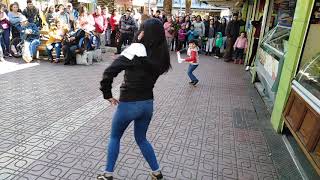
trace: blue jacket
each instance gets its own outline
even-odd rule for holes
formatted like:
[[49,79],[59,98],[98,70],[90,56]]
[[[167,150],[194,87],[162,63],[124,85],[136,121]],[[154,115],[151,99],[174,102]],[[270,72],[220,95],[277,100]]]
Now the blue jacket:
[[[20,36],[23,40],[30,41],[35,40],[33,39],[38,39],[40,38],[40,34],[39,29],[34,23],[30,23],[26,26],[22,27],[22,31],[20,32]],[[27,34],[24,32],[28,29],[31,29],[32,31],[32,33],[31,34]]]
[[191,31],[193,30],[189,30],[187,33],[187,37],[188,41],[198,38],[199,35],[195,30]]

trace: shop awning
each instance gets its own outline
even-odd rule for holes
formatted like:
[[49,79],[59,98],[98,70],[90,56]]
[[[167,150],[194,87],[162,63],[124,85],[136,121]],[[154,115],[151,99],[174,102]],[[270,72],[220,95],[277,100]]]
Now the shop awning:
[[206,2],[211,5],[213,5],[217,7],[229,8],[233,8],[242,6],[243,2],[243,0],[200,0],[200,2]]

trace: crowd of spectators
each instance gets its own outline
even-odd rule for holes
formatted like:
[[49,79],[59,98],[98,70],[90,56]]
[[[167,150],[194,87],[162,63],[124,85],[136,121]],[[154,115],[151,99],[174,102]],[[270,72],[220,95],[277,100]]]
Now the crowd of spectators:
[[[234,14],[228,22],[225,17],[211,16],[206,15],[202,17],[200,15],[188,14],[182,16],[178,15],[168,15],[158,10],[150,16],[144,14],[140,14],[136,9],[133,13],[129,8],[122,16],[115,9],[109,14],[107,7],[96,6],[94,13],[88,13],[87,7],[84,5],[74,8],[71,3],[65,5],[61,4],[53,6],[49,6],[42,11],[35,7],[32,0],[27,0],[27,7],[22,11],[17,2],[10,5],[8,10],[4,5],[0,5],[0,39],[4,57],[15,55],[16,51],[10,44],[11,40],[9,40],[19,36],[29,47],[24,50],[28,52],[23,54],[23,59],[27,62],[32,61],[35,56],[37,48],[41,43],[42,33],[45,26],[48,29],[46,46],[46,50],[49,60],[54,63],[60,63],[61,53],[63,54],[65,64],[76,64],[75,57],[75,53],[81,53],[88,50],[93,50],[105,46],[109,46],[116,47],[117,51],[116,54],[120,54],[122,49],[123,45],[129,45],[142,22],[148,18],[158,18],[163,24],[168,46],[172,51],[180,51],[186,48],[189,40],[197,40],[200,48],[200,52],[209,55],[213,54],[218,58],[222,52],[227,61],[232,59],[233,51],[233,47],[240,33],[240,26],[244,25],[244,21],[238,19],[238,14]],[[55,57],[51,54],[55,48]]]

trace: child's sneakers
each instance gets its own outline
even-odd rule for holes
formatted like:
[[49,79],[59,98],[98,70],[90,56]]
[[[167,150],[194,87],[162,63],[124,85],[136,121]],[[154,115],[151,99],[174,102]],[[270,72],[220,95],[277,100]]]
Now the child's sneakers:
[[105,173],[104,174],[100,174],[97,176],[97,180],[113,180],[113,176],[110,176]]
[[149,175],[151,175],[151,179],[154,180],[163,180],[164,179],[162,174],[161,171],[157,171],[159,172],[153,172]]

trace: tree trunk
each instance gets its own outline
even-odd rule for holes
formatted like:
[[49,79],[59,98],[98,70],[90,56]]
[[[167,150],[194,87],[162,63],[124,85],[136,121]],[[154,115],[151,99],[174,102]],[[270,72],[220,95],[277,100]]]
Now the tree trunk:
[[107,6],[110,13],[115,9],[114,2],[114,0],[103,0],[103,3]]
[[168,15],[170,15],[172,10],[172,0],[164,0],[163,2],[163,6],[164,12]]
[[190,14],[191,12],[191,5],[192,1],[190,0],[185,0],[185,2],[186,8],[185,6],[186,12],[185,10],[186,14]]

